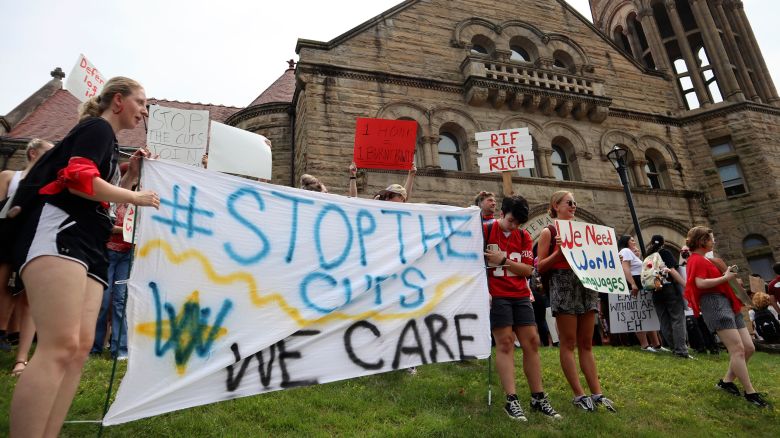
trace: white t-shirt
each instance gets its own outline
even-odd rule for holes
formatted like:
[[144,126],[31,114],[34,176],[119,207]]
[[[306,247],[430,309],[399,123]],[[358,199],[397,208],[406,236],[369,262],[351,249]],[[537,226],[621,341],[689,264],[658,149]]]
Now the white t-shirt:
[[623,261],[628,261],[630,264],[630,272],[632,276],[636,275],[640,275],[642,270],[642,260],[637,257],[634,252],[627,248],[623,248],[619,253]]

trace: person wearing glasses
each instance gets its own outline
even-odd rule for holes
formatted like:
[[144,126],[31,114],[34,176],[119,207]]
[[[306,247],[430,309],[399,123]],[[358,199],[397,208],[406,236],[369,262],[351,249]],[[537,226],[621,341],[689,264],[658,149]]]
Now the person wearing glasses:
[[[538,244],[538,270],[544,275],[549,275],[549,289],[552,313],[555,317],[559,335],[559,353],[562,370],[574,394],[573,405],[585,411],[593,411],[602,406],[611,412],[616,412],[613,402],[603,395],[592,347],[595,319],[599,304],[598,292],[585,287],[575,274],[562,253],[561,240],[554,226],[550,225],[541,231]],[[553,219],[566,220],[574,220],[577,204],[572,193],[567,191],[559,191],[552,194],[548,213]],[[580,381],[575,356],[576,347],[580,367],[592,395],[586,396]]]

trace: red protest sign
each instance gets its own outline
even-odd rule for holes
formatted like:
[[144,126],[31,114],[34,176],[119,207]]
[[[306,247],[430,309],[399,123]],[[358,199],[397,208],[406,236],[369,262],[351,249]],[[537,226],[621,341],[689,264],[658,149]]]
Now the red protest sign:
[[354,161],[358,167],[367,168],[397,170],[408,170],[412,167],[417,139],[417,122],[405,120],[394,120],[358,118],[356,125],[354,153]]

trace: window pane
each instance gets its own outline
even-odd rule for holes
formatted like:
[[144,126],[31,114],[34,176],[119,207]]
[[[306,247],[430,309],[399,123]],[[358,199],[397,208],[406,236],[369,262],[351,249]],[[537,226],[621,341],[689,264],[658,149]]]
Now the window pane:
[[525,169],[521,169],[516,171],[517,175],[523,177],[534,177],[535,175],[533,169],[527,168]]
[[708,81],[714,78],[714,74],[712,70],[707,70],[703,72],[703,74],[705,81]]
[[717,145],[711,146],[711,152],[713,156],[716,156],[730,153],[734,151],[733,146],[729,143],[724,143]]
[[554,177],[558,180],[567,180],[571,179],[569,177],[568,166],[564,165],[554,165],[553,168],[554,173]]
[[764,246],[768,246],[767,240],[759,236],[748,236],[743,242],[743,249],[749,249]]
[[771,255],[761,255],[763,256],[752,257],[748,258],[749,265],[751,273],[759,274],[765,281],[771,281],[775,276],[772,267],[775,262]]
[[685,94],[686,102],[687,100],[688,109],[692,110],[695,109],[699,108],[700,106],[698,99],[694,91],[689,93]]
[[647,175],[650,183],[651,188],[656,189],[661,189],[661,185],[659,176],[656,174],[650,174],[650,173]]
[[731,164],[719,165],[718,169],[721,179],[724,183],[728,181],[738,180],[737,179],[741,180],[742,176],[740,171],[736,163]]
[[646,157],[647,162],[645,166],[645,171],[648,173],[657,173],[657,168],[655,164],[651,159],[647,158]]
[[472,46],[471,51],[472,54],[483,54],[487,55],[488,53],[487,49],[480,45],[476,45],[476,44]]
[[522,47],[516,46],[511,46],[511,55],[510,59],[513,61],[526,61],[524,62],[530,61],[530,57],[527,52]]
[[679,74],[688,72],[687,66],[685,62],[682,58],[681,58],[674,61],[674,65],[675,71]]
[[562,150],[557,147],[553,147],[553,151],[551,157],[552,164],[564,164],[567,162],[565,158],[565,155]]
[[460,170],[460,164],[458,159],[456,155],[443,154],[439,154],[439,162],[442,169],[451,170]]
[[701,63],[700,65],[703,66],[708,66],[710,65],[704,47],[701,47],[698,53],[698,57]]
[[693,86],[691,78],[687,76],[679,78],[680,83],[683,90],[689,90],[693,88]]
[[556,58],[553,65],[558,68],[565,69],[567,68],[566,64],[561,60],[557,58]]
[[447,134],[442,134],[439,141],[438,148],[439,152],[450,153],[458,153],[459,149],[457,143],[453,137]]
[[713,100],[713,103],[718,103],[723,101],[723,99],[717,83],[717,81],[714,81],[709,84],[709,90]]

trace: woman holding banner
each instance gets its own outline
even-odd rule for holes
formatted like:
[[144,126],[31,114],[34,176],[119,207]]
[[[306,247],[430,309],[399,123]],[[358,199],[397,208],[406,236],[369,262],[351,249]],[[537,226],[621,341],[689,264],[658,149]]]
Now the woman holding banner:
[[159,197],[155,192],[127,190],[139,177],[141,156],[149,154],[141,149],[133,156],[128,172],[120,181],[117,165],[119,151],[116,134],[123,130],[132,129],[147,115],[145,91],[137,82],[127,78],[117,77],[107,81],[101,93],[80,106],[80,121],[30,172],[20,186],[18,193],[28,193],[20,212],[24,217],[14,251],[14,261],[25,283],[33,319],[38,330],[38,342],[35,354],[18,382],[11,402],[10,435],[14,437],[58,436],[79,383],[82,369],[92,345],[103,290],[107,285],[107,261],[105,247],[113,225],[106,209],[109,202],[159,207]]
[[[612,412],[617,412],[611,400],[603,396],[592,348],[595,318],[599,303],[598,293],[585,287],[578,278],[565,258],[561,248],[561,240],[554,226],[551,225],[541,231],[538,244],[538,269],[544,278],[548,278],[552,313],[555,317],[559,335],[559,354],[562,370],[574,394],[573,405],[586,411],[593,411],[600,405]],[[567,191],[559,191],[552,194],[548,213],[553,219],[574,220],[577,204],[572,193]],[[579,364],[592,395],[586,396],[580,382],[575,359],[575,346],[579,357]]]
[[687,286],[693,298],[691,305],[695,315],[701,313],[708,328],[717,334],[729,353],[729,367],[724,377],[716,383],[715,387],[735,396],[740,396],[740,392],[733,379],[739,379],[743,386],[745,400],[759,407],[768,407],[769,403],[752,386],[747,366],[747,362],[755,351],[755,347],[746,326],[741,312],[742,304],[729,285],[729,281],[736,277],[734,266],[728,267],[723,272],[705,255],[714,249],[715,239],[711,229],[705,227],[697,226],[688,231],[686,242],[692,253],[688,260],[687,271]]
[[[625,235],[618,238],[618,248],[622,266],[628,283],[631,288],[631,295],[636,299],[639,295],[641,287],[641,280],[640,276],[642,269],[642,260],[637,256],[638,248],[635,239],[631,236]],[[659,352],[652,345],[658,346],[662,345],[655,331],[648,332],[640,331],[635,334],[640,343],[640,346],[643,351],[654,353]],[[648,338],[654,342],[650,345]]]

